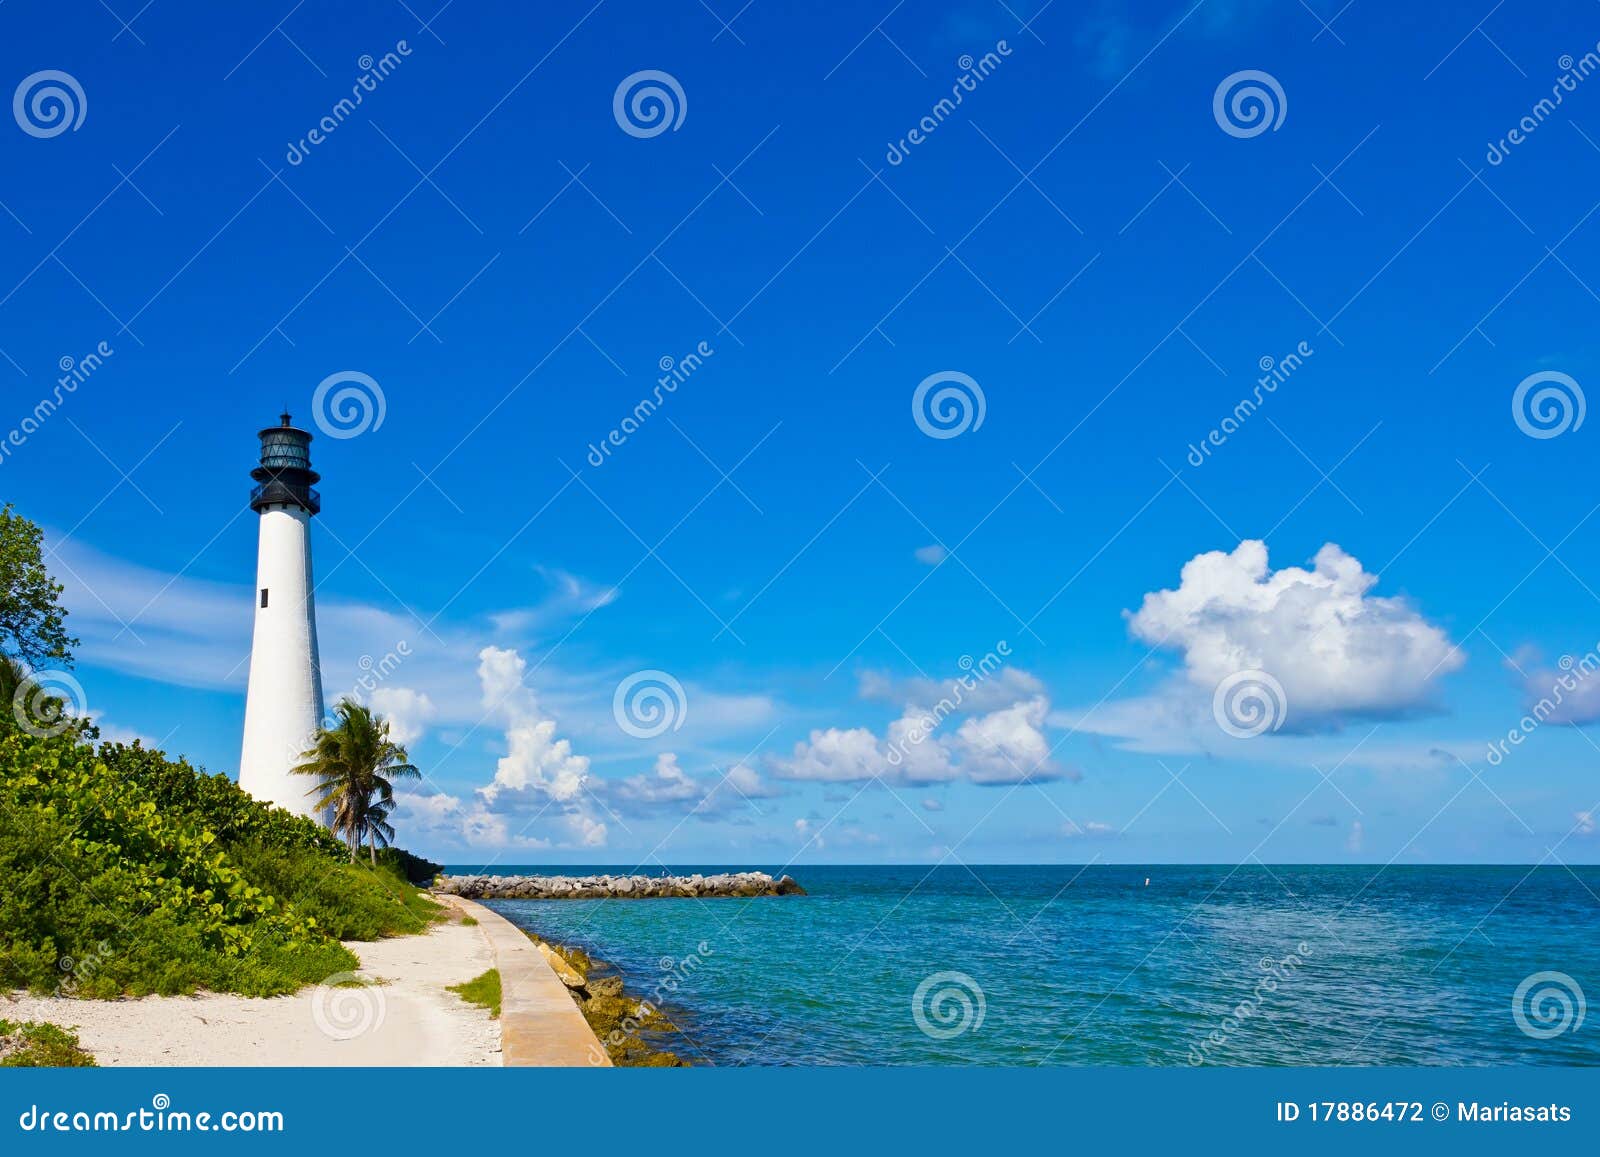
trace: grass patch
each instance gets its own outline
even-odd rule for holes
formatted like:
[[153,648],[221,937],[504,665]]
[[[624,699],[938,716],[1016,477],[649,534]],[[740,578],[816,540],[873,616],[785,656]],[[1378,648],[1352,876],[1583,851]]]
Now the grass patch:
[[81,1048],[76,1034],[51,1023],[17,1023],[0,1019],[0,1067],[98,1067],[93,1056]]
[[464,926],[475,927],[479,925],[479,923],[473,916],[463,916],[460,921],[460,924]]
[[501,1015],[502,992],[500,975],[497,969],[490,969],[474,979],[459,985],[449,987],[449,991],[456,993],[469,1003],[488,1009],[493,1017],[497,1018]]

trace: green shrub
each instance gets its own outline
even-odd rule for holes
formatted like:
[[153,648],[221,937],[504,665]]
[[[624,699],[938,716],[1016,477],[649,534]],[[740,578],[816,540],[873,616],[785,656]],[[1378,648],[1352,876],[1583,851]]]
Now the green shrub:
[[98,1067],[92,1055],[81,1048],[76,1034],[49,1023],[17,1023],[0,1019],[0,1067]]
[[338,942],[419,931],[439,910],[393,871],[351,864],[342,844],[310,821],[257,802],[221,776],[211,776],[138,745],[104,744],[97,750],[75,732],[42,739],[7,725],[0,721],[0,977],[0,987],[95,997],[214,990],[256,995],[285,993],[357,966],[356,958]]
[[400,848],[390,846],[381,848],[377,851],[377,861],[380,867],[386,866],[404,879],[415,885],[426,886],[444,870],[442,865],[412,854]]

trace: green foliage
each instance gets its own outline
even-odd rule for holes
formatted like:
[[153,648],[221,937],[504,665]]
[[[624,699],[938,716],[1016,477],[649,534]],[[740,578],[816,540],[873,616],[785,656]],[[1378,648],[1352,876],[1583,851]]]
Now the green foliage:
[[224,775],[200,772],[182,758],[174,760],[135,741],[132,745],[105,742],[99,749],[100,758],[116,776],[137,781],[163,811],[181,810],[213,833],[225,847],[256,843],[289,851],[314,853],[330,859],[342,858],[345,849],[339,840],[313,820],[277,808],[264,806]]
[[0,917],[0,987],[96,997],[214,990],[256,995],[282,994],[358,965],[339,941],[418,931],[437,908],[393,872],[348,864],[342,845],[307,821],[252,800],[228,781],[135,745],[102,744],[98,752],[74,734],[39,739],[0,719]]
[[454,992],[470,1003],[488,1009],[493,1017],[498,1018],[501,1014],[502,993],[501,978],[497,969],[491,969],[472,980],[459,985],[449,987],[449,991]]
[[42,534],[38,526],[19,515],[7,504],[0,512],[0,653],[34,668],[50,665],[70,665],[76,640],[65,631],[66,611],[58,605],[62,587],[52,579],[44,564],[41,550]]
[[370,940],[390,935],[419,932],[443,913],[436,901],[419,899],[416,890],[400,876],[381,864],[377,870],[358,864],[340,861],[331,864],[257,843],[236,846],[232,852],[243,873],[296,911],[314,911],[320,930],[339,940]]
[[381,867],[386,867],[411,883],[420,886],[428,885],[444,871],[444,866],[412,854],[400,848],[389,846],[378,849],[377,864]]
[[92,1055],[81,1048],[76,1034],[49,1023],[18,1023],[0,1019],[0,1067],[98,1067]]

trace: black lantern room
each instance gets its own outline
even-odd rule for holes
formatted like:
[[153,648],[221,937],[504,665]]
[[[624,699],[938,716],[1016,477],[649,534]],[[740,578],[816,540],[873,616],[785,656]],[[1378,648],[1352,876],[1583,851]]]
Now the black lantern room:
[[258,512],[275,505],[298,506],[314,516],[320,512],[320,494],[311,486],[320,480],[320,475],[310,467],[309,444],[313,436],[307,431],[294,427],[289,414],[283,413],[279,425],[259,431],[261,446],[260,465],[250,473],[257,484],[251,491],[250,507]]

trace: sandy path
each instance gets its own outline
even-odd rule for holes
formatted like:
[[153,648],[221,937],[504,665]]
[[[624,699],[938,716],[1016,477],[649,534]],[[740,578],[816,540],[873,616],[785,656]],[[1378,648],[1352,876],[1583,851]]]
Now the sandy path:
[[99,1001],[14,994],[0,998],[0,1019],[50,1022],[77,1029],[82,1044],[104,1066],[494,1066],[501,1064],[499,1023],[446,989],[494,967],[492,951],[480,928],[453,922],[436,925],[425,934],[371,942],[348,942],[363,964],[358,977],[386,982],[368,987],[318,987],[285,997],[251,998],[217,994]]

